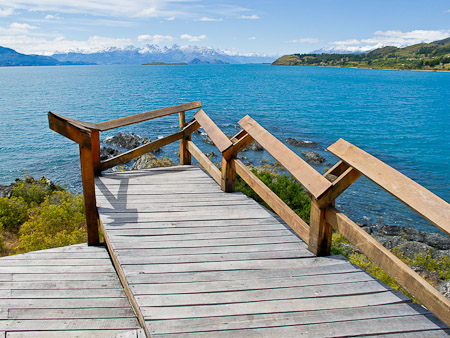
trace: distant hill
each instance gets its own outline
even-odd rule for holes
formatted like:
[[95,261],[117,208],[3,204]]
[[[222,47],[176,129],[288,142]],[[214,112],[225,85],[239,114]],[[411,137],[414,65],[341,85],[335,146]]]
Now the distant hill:
[[325,66],[350,67],[386,69],[435,70],[450,70],[450,37],[442,40],[436,41],[429,43],[421,43],[402,48],[390,46],[379,48],[364,54],[298,54],[286,55],[281,57],[271,64],[276,65]]
[[17,66],[46,66],[69,65],[79,64],[81,63],[67,62],[62,62],[53,58],[48,56],[34,55],[28,55],[19,53],[12,49],[3,47],[0,46],[0,67]]
[[226,64],[230,64],[227,62],[223,62],[225,61],[215,59],[211,60],[203,60],[196,58],[189,62],[189,64],[217,64],[221,65]]
[[275,58],[266,56],[252,55],[247,56],[237,55],[207,47],[187,46],[182,46],[174,45],[171,47],[160,47],[156,45],[148,45],[142,48],[132,46],[125,48],[109,48],[103,51],[94,53],[73,53],[55,54],[51,57],[63,62],[69,61],[76,62],[87,62],[99,64],[144,64],[156,62],[171,63],[187,63],[194,59],[198,59],[204,61],[211,61],[216,60],[225,63],[237,64],[244,63],[269,63],[273,62]]

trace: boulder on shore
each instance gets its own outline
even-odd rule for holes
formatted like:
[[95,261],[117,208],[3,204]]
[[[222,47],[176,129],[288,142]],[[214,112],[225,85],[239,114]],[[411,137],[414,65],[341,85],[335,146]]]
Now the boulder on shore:
[[301,154],[305,161],[311,164],[317,165],[322,164],[325,160],[325,158],[316,152],[312,151],[302,151],[302,153]]
[[120,132],[120,133],[115,135],[111,137],[105,138],[104,143],[129,150],[150,142],[151,140],[150,139],[146,137],[142,137],[133,133],[127,133]]
[[318,149],[319,149],[318,143],[311,141],[298,139],[292,138],[288,138],[285,140],[287,144],[297,147],[311,148]]

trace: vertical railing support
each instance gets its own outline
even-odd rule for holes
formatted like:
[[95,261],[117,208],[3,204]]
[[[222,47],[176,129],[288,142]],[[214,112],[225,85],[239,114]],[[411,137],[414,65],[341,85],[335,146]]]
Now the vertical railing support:
[[98,177],[101,173],[100,166],[100,140],[99,131],[92,128],[91,133],[91,148],[93,165],[94,175]]
[[236,172],[233,161],[235,159],[231,158],[227,160],[224,156],[222,159],[221,182],[221,187],[222,191],[227,192],[235,192],[235,186]]
[[325,217],[326,209],[320,207],[319,202],[313,197],[311,200],[310,222],[309,243],[308,249],[317,256],[325,256],[330,255],[332,236],[332,229],[331,225],[327,223]]
[[86,220],[88,239],[88,245],[91,246],[99,245],[98,215],[96,204],[93,157],[93,153],[91,148],[80,144],[79,147],[83,190],[85,209]]
[[[187,142],[191,140],[191,134],[189,134],[181,139],[180,142],[180,165],[190,165],[191,163],[191,155],[187,148]],[[179,115],[179,120],[180,130],[181,130],[186,126],[185,113],[186,112],[180,112]]]

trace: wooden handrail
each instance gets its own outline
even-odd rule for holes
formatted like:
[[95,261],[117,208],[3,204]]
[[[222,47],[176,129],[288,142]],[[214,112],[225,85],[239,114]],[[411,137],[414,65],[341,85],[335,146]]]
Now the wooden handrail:
[[196,101],[194,102],[188,103],[170,107],[160,109],[120,118],[95,124],[95,129],[98,129],[100,131],[105,131],[141,122],[147,121],[152,119],[191,110],[196,109],[201,107],[201,101]]
[[232,142],[228,138],[217,126],[201,108],[194,116],[194,117],[209,136],[220,152],[222,152],[232,146]]
[[331,183],[315,170],[307,163],[271,134],[249,116],[247,115],[237,123],[254,139],[291,174],[299,181],[312,196],[318,199],[332,186]]
[[370,259],[393,278],[441,320],[450,327],[450,301],[440,293],[417,273],[404,263],[359,226],[343,214],[333,207],[328,207],[326,211],[326,221],[359,249]]
[[344,140],[340,139],[328,148],[328,150],[350,166],[354,168],[408,206],[424,218],[444,232],[450,235],[450,205],[446,202],[422,186],[378,159],[359,148]]
[[126,163],[140,156],[155,150],[161,147],[169,144],[178,140],[182,139],[183,135],[183,131],[179,131],[170,135],[146,144],[140,146],[121,154],[101,162],[100,167],[101,171],[111,168],[120,164]]
[[200,164],[211,176],[220,186],[221,182],[221,172],[209,159],[192,141],[187,141],[187,148],[191,155],[195,157]]
[[301,238],[307,243],[309,242],[309,225],[304,221],[284,202],[271,190],[250,170],[239,160],[236,159],[232,162],[238,175],[268,204],[272,210],[282,218],[297,234]]
[[70,119],[52,112],[48,112],[48,117],[49,125],[50,129],[83,146],[90,147],[90,130],[81,125],[77,123],[78,121]]

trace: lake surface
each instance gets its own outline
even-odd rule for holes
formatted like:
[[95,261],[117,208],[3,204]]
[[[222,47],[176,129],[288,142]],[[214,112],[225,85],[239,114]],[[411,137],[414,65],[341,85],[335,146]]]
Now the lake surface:
[[[0,68],[0,184],[6,185],[27,173],[35,177],[46,176],[77,192],[81,190],[78,151],[77,145],[50,130],[47,121],[47,112],[51,111],[80,120],[97,122],[201,99],[204,111],[228,134],[236,134],[237,121],[248,114],[281,140],[290,137],[315,141],[324,149],[340,138],[346,139],[407,175],[445,200],[450,202],[450,181],[448,171],[450,165],[450,73],[370,70],[357,69],[309,67],[281,67],[266,65],[210,65],[164,66],[115,65],[109,66],[81,66]],[[389,195],[365,179],[361,179],[338,199],[337,206],[358,222],[413,225],[419,228],[427,228],[427,223]],[[154,138],[177,131],[177,116],[168,117],[102,134],[102,138],[120,131],[133,131],[140,135]],[[324,150],[319,151],[326,159],[327,164],[315,168],[321,172],[336,162],[336,158]],[[263,157],[270,158],[267,153],[242,153],[258,164]],[[164,148],[166,155],[174,158],[179,144]],[[203,144],[198,135],[195,141],[205,151],[214,151],[213,147]],[[289,147],[299,154],[305,149]],[[193,111],[186,116],[192,118]]]

